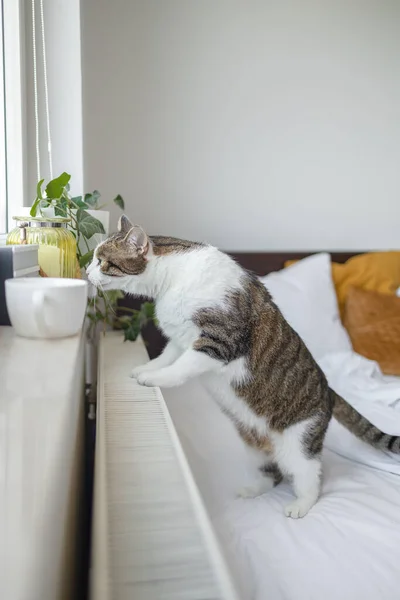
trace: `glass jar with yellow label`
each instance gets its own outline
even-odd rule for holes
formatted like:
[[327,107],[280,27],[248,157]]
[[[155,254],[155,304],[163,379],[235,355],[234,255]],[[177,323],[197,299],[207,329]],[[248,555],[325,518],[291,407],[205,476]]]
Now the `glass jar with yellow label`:
[[17,227],[10,232],[7,237],[7,244],[39,244],[38,258],[40,270],[40,274],[45,277],[53,277],[76,278],[80,277],[80,271],[76,256],[76,241],[72,232],[66,228],[71,219],[65,218],[26,217],[13,217],[17,223]]

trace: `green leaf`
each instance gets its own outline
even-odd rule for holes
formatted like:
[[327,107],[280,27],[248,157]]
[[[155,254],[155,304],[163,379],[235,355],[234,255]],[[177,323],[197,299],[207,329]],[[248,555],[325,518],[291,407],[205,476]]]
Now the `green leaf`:
[[75,197],[71,198],[71,203],[74,203],[77,207],[82,208],[89,208],[89,205],[85,202],[83,201],[81,196],[77,196],[79,197]]
[[104,228],[101,222],[97,219],[92,216],[86,211],[81,208],[77,210],[76,219],[78,223],[80,232],[86,239],[90,239],[94,234],[99,233],[104,234],[105,232]]
[[63,172],[60,176],[50,181],[47,185],[45,189],[47,198],[53,199],[57,199],[61,197],[65,187],[68,184],[71,177],[67,172]]
[[59,199],[58,198],[54,209],[56,217],[57,216],[66,217],[68,216],[68,212],[67,210],[68,206],[67,199],[63,197]]
[[146,302],[142,304],[141,309],[146,317],[148,319],[153,320],[155,316],[155,307],[154,303],[150,302]]
[[119,194],[114,198],[113,202],[122,210],[126,209],[125,208],[125,204],[123,199],[121,195]]
[[80,257],[79,261],[79,265],[81,268],[85,268],[92,260],[93,259],[94,249],[91,250]]
[[105,320],[105,315],[101,312],[103,311],[96,309],[98,310],[88,311],[86,312],[88,318],[94,323],[96,323],[101,322]]
[[100,193],[96,190],[95,190],[91,193],[89,193],[85,194],[84,201],[87,205],[88,207],[92,209],[96,209],[97,207],[98,200],[100,197]]
[[118,300],[124,298],[124,293],[120,290],[110,290],[104,292],[104,297],[112,306],[116,305]]
[[141,329],[139,321],[136,319],[132,319],[130,324],[128,328],[124,328],[124,341],[135,341],[139,335]]
[[42,191],[42,185],[44,181],[44,179],[43,179],[38,182],[36,190],[37,194],[37,199],[43,200]]
[[131,322],[132,318],[132,317],[128,315],[125,315],[120,317],[116,320],[116,324],[120,325],[123,328],[125,328],[129,326]]
[[142,304],[140,311],[131,316],[127,315],[122,316],[117,319],[115,325],[124,331],[124,341],[135,341],[139,335],[143,327],[147,324],[150,319],[156,322],[155,313],[155,306],[152,302],[147,302]]
[[34,217],[37,215],[37,211],[40,203],[41,202],[41,198],[37,197],[30,210],[30,214],[33,218]]
[[54,209],[55,216],[60,217],[64,217],[64,219],[67,215],[66,212],[63,208],[59,206],[55,206]]
[[119,330],[125,330],[129,328],[130,326],[130,317],[122,317],[114,320],[113,328]]

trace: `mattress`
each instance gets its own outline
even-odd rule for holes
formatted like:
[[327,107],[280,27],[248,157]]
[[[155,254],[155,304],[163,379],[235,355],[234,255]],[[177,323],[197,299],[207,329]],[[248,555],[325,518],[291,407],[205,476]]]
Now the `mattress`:
[[[284,517],[283,508],[291,499],[292,493],[288,484],[284,483],[257,499],[240,499],[236,493],[257,478],[260,458],[244,445],[228,418],[222,414],[198,379],[179,388],[163,392],[186,454],[243,600],[385,600],[400,595],[400,462],[361,443],[334,421],[331,425],[323,457],[324,476],[322,494],[318,503],[304,519],[292,520]],[[331,357],[323,367],[332,384],[366,415],[390,427],[389,433],[400,433],[399,403],[400,393],[400,378],[384,379],[370,362],[352,355]]]

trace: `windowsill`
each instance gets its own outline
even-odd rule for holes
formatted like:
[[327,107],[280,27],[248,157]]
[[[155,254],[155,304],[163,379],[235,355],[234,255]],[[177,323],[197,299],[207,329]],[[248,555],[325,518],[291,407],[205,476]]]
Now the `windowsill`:
[[81,476],[84,386],[83,381],[83,345],[80,337],[52,341],[30,340],[16,337],[11,327],[0,327],[0,574],[0,598],[9,598],[54,600],[60,598],[73,579],[73,552],[70,545],[76,542],[76,515]]

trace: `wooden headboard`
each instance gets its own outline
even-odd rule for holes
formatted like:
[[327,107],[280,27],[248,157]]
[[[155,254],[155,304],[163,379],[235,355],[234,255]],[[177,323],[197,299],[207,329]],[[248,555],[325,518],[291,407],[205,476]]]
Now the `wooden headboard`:
[[[286,252],[228,252],[240,265],[260,276],[282,269],[286,261],[291,260],[298,260],[319,252],[317,251],[304,252],[294,251]],[[363,253],[363,251],[355,251],[353,252],[329,252],[334,262],[343,263],[353,256]]]
[[[265,275],[271,272],[277,271],[283,268],[286,261],[291,260],[301,259],[316,253],[318,251],[303,252],[290,251],[286,252],[228,252],[238,263],[246,269],[252,271],[259,276]],[[156,329],[154,325],[149,325],[142,332],[150,357],[153,358],[160,354],[164,347],[166,342],[160,331]],[[333,262],[343,263],[353,256],[363,253],[363,251],[355,251],[351,252],[330,252]],[[138,308],[143,300],[126,296],[120,304],[134,308]]]

